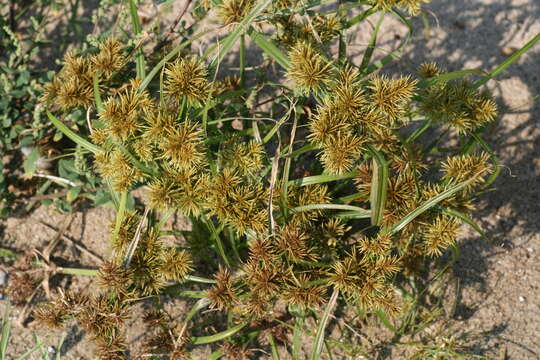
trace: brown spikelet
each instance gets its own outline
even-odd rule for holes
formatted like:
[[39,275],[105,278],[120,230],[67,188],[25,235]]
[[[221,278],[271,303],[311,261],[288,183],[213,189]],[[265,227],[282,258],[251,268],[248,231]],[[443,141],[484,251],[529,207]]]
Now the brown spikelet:
[[392,246],[391,235],[389,234],[378,234],[378,236],[374,238],[370,238],[364,237],[359,241],[358,246],[359,249],[369,255],[377,256],[382,257],[386,256],[389,252]]
[[257,238],[249,243],[249,255],[250,261],[255,261],[253,262],[259,261],[264,264],[268,264],[275,260],[275,251],[269,239],[261,238]]
[[246,274],[246,282],[252,291],[260,297],[263,298],[270,296],[274,296],[278,294],[280,289],[280,282],[282,281],[283,275],[282,271],[276,266],[264,266],[256,262],[249,262],[243,266],[243,269]]
[[237,301],[236,296],[234,292],[234,281],[232,280],[230,272],[228,268],[222,267],[221,266],[215,276],[216,284],[211,288],[207,292],[207,296],[210,302],[210,307],[219,310],[231,309],[236,305]]
[[114,73],[119,70],[125,65],[126,61],[123,51],[123,47],[121,43],[116,39],[112,38],[107,38],[104,42],[100,44],[100,52],[89,59],[93,64],[95,68],[98,72],[103,74],[107,77],[109,77]]
[[431,256],[441,256],[444,251],[450,246],[454,244],[458,234],[459,222],[457,219],[445,215],[441,215],[436,218],[434,222],[426,224],[423,235],[424,239],[424,250],[426,255]]
[[484,182],[484,177],[492,171],[489,154],[485,153],[482,153],[478,155],[459,155],[447,158],[445,162],[442,164],[443,174],[443,180],[446,180],[453,184],[468,180],[471,181],[469,188]]
[[12,303],[17,305],[21,305],[25,304],[30,297],[37,285],[37,280],[27,272],[19,271],[11,272],[9,281],[6,292],[10,299]]
[[360,156],[363,150],[363,145],[365,141],[360,137],[348,134],[337,134],[332,140],[328,141],[323,148],[323,150],[320,154],[320,159],[328,173],[333,174],[342,174],[351,170]]
[[310,235],[295,224],[288,224],[281,229],[278,234],[275,245],[280,254],[284,255],[292,261],[305,260],[315,260],[318,258],[308,243]]
[[358,254],[355,248],[353,248],[351,253],[347,254],[343,259],[332,264],[331,270],[328,275],[328,283],[341,291],[348,296],[356,296],[360,291],[361,287],[360,285],[364,276],[364,270]]
[[191,257],[187,251],[170,248],[164,250],[161,255],[162,264],[160,268],[163,277],[167,280],[172,280],[179,281],[183,279],[192,269],[192,264]]
[[250,360],[250,355],[253,351],[245,347],[234,345],[228,342],[226,342],[220,345],[220,350],[222,354],[224,359],[229,360]]
[[307,275],[302,275],[295,279],[289,280],[282,294],[283,299],[292,303],[292,304],[306,308],[313,308],[322,304],[327,291],[325,285],[311,284],[309,283],[310,279]]
[[100,268],[97,275],[97,282],[99,286],[106,290],[111,291],[115,294],[123,296],[127,294],[130,283],[130,272],[114,261],[106,261]]

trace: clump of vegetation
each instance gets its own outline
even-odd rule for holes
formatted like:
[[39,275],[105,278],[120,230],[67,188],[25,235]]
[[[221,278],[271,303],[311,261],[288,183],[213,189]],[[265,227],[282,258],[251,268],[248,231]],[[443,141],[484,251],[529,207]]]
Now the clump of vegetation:
[[[84,148],[73,143],[51,124],[40,102],[46,83],[49,89],[57,85],[59,78],[50,83],[55,71],[48,70],[56,65],[54,61],[68,51],[69,46],[76,46],[83,41],[85,47],[89,45],[81,26],[86,20],[75,17],[80,4],[46,0],[37,2],[21,2],[3,1],[0,16],[0,151],[4,157],[0,166],[0,216],[4,217],[16,210],[30,211],[38,203],[53,204],[60,210],[69,211],[75,207],[78,200],[89,198],[99,205],[106,196],[99,179],[89,168],[87,152]],[[58,98],[62,103],[71,102],[81,105],[88,105],[93,100],[91,87],[85,104],[79,104],[84,98],[71,99],[71,94],[85,95],[77,88],[89,79],[83,76],[70,84]],[[86,112],[76,110],[68,114],[71,126],[78,129],[86,129]],[[83,72],[87,64],[73,64],[75,68],[65,70]],[[61,38],[55,38],[52,28],[62,34]],[[95,59],[97,69],[105,59]],[[114,5],[113,1],[103,5],[104,10]]]
[[[347,59],[346,32],[360,21],[382,10],[405,20],[395,5],[415,14],[423,1],[376,1],[363,8],[360,15],[349,20],[345,2],[319,17],[312,15],[317,2],[225,1],[220,3],[200,2],[197,12],[216,11],[220,21],[231,30],[219,47],[209,49],[203,54],[188,51],[192,39],[185,39],[152,68],[147,67],[142,49],[128,49],[120,38],[108,38],[92,51],[66,54],[62,68],[47,85],[42,100],[51,123],[92,156],[94,167],[103,179],[118,213],[111,232],[111,257],[95,274],[101,291],[91,294],[62,292],[34,313],[38,321],[58,328],[75,319],[87,332],[100,359],[120,359],[126,357],[126,325],[132,308],[142,301],[152,308],[145,314],[146,334],[138,350],[141,358],[187,359],[196,346],[224,341],[210,357],[248,358],[251,346],[268,346],[276,358],[277,342],[299,337],[305,317],[314,316],[317,325],[310,359],[319,359],[325,340],[325,330],[337,304],[352,308],[364,317],[375,315],[388,326],[390,317],[401,323],[400,333],[414,327],[409,311],[424,292],[409,284],[440,264],[442,255],[455,248],[461,222],[471,223],[475,197],[490,187],[497,175],[497,161],[482,138],[482,130],[497,118],[497,106],[488,94],[477,90],[486,78],[471,83],[432,64],[423,64],[415,75],[389,76],[375,73],[397,54],[393,53],[375,63],[372,58],[374,43],[367,49],[360,64]],[[279,82],[270,79],[264,68],[246,66],[244,37],[249,36],[265,54],[267,63],[281,66]],[[170,319],[161,307],[164,294],[198,300],[183,319]],[[238,40],[240,68],[236,78],[220,76],[220,63]],[[88,131],[77,133],[61,120],[76,110],[88,114]],[[146,190],[144,210],[126,209],[129,192],[140,187]],[[192,223],[189,231],[165,230],[166,221],[177,212]],[[220,331],[208,335],[200,311],[210,309]],[[265,22],[276,30],[272,37],[260,31],[257,22]],[[169,235],[177,236],[176,247],[163,241]],[[135,2],[131,2],[134,27],[138,27]],[[294,357],[301,351],[295,339],[291,346]],[[331,53],[330,43],[339,42],[339,52]]]

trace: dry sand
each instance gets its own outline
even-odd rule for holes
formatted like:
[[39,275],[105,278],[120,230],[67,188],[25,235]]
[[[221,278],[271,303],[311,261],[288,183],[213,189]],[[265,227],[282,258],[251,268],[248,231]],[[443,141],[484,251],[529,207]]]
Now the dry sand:
[[[540,358],[540,241],[540,102],[534,98],[540,94],[540,43],[488,85],[496,97],[502,111],[499,123],[486,138],[504,165],[495,191],[481,196],[481,210],[475,217],[492,241],[486,242],[472,231],[464,229],[461,240],[462,256],[453,272],[460,284],[460,294],[454,331],[458,334],[465,332],[481,334],[474,343],[476,353],[516,360]],[[421,32],[422,24],[419,19],[414,21],[420,31],[414,35],[399,64],[388,67],[385,72],[410,72],[423,61],[436,61],[451,71],[470,68],[491,69],[504,60],[509,53],[523,45],[540,31],[540,0],[459,0],[449,1],[435,0],[424,7],[430,10],[429,20],[432,26],[427,37]],[[51,215],[49,210],[41,207],[28,218],[1,220],[0,225],[0,244],[21,249],[45,246],[56,234],[40,220],[59,228],[66,215]],[[97,253],[104,255],[109,221],[114,214],[107,208],[98,208],[79,213],[67,232],[71,237]],[[68,335],[67,346],[61,349],[67,359],[84,359],[89,358],[80,330],[75,330]],[[406,27],[390,19],[383,26],[382,49],[393,49],[406,33]],[[15,327],[9,350],[14,356],[27,350],[33,343],[31,331]],[[71,259],[79,258],[78,250],[65,242],[56,256]],[[353,40],[360,52],[365,45],[369,34],[361,29]],[[89,266],[94,264],[92,259],[83,254],[78,264]],[[384,51],[377,51],[378,57],[385,55]]]

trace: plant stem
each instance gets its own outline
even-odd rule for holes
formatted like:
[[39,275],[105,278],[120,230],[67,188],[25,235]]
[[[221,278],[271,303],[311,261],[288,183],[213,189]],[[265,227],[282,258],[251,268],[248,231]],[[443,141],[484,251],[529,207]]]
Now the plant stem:
[[116,221],[114,231],[111,237],[113,243],[116,241],[118,236],[123,219],[126,207],[127,199],[127,191],[121,192],[121,196],[118,211],[116,217]]
[[79,275],[92,276],[96,276],[98,271],[99,270],[93,269],[75,268],[59,267],[58,269],[57,267],[57,272],[68,275]]
[[240,60],[240,68],[239,72],[240,76],[240,87],[243,89],[245,86],[245,68],[246,64],[245,43],[245,34],[240,35],[240,54],[239,52]]
[[[129,0],[131,18],[133,29],[136,35],[139,35],[142,31],[142,27],[138,15],[137,10],[137,6],[134,0]],[[144,54],[141,47],[137,50],[136,61],[137,78],[142,79],[146,77],[145,69],[145,65]]]

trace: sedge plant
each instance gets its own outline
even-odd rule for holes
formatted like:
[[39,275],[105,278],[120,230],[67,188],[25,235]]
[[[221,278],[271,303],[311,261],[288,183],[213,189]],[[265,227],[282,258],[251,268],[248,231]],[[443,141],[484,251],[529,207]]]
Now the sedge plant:
[[[348,306],[376,316],[395,330],[388,319],[403,319],[404,304],[415,296],[407,282],[433,267],[447,251],[457,248],[458,229],[463,222],[471,224],[477,195],[488,190],[498,174],[497,161],[481,134],[497,119],[497,106],[488,92],[479,89],[485,78],[473,82],[432,63],[422,64],[413,75],[391,76],[376,71],[401,52],[402,47],[376,63],[367,49],[360,64],[347,58],[346,32],[373,14],[384,12],[410,24],[398,6],[415,15],[423,1],[339,2],[336,9],[318,16],[313,11],[320,2],[225,0],[221,2],[200,2],[194,11],[212,14],[231,32],[220,45],[198,53],[188,51],[192,39],[185,39],[156,65],[146,70],[140,52],[128,51],[120,39],[111,37],[89,54],[67,53],[63,67],[47,86],[43,99],[50,120],[71,139],[93,153],[95,169],[107,184],[118,214],[111,228],[110,257],[95,273],[98,290],[90,294],[62,291],[35,312],[36,318],[54,329],[74,320],[84,328],[101,359],[124,359],[128,350],[126,328],[133,307],[142,301],[153,305],[143,316],[147,328],[136,352],[142,358],[188,359],[195,348],[216,343],[209,358],[247,359],[256,344],[267,344],[275,359],[281,346],[296,359],[301,353],[297,338],[306,317],[314,317],[316,326],[309,359],[319,359],[325,346],[325,331],[337,306]],[[266,54],[266,65],[280,66],[278,81],[268,80],[263,68],[245,66],[244,47],[247,36]],[[193,300],[193,308],[181,318],[171,318],[160,305],[164,294]],[[73,111],[90,108],[92,122],[86,134],[74,132],[61,118]],[[240,43],[240,68],[237,74],[221,76],[218,67],[236,43]],[[144,210],[126,209],[128,193],[142,187],[146,195]],[[192,230],[167,230],[164,225],[174,213],[189,219]],[[221,320],[217,333],[204,331],[204,310]],[[360,15],[350,18],[346,9],[360,6]],[[174,247],[163,239],[172,234],[179,240]],[[337,40],[340,50],[333,54],[328,44]],[[261,31],[263,22],[275,30],[270,35]]]

